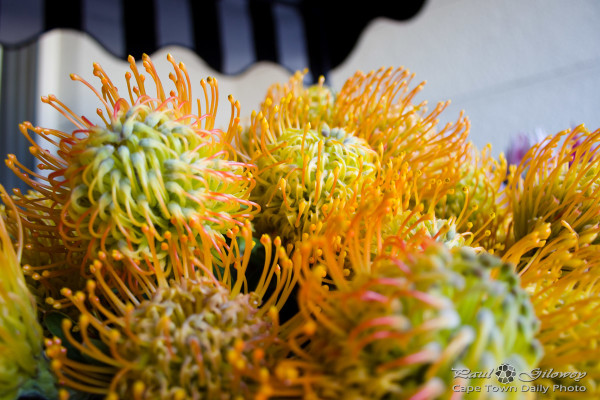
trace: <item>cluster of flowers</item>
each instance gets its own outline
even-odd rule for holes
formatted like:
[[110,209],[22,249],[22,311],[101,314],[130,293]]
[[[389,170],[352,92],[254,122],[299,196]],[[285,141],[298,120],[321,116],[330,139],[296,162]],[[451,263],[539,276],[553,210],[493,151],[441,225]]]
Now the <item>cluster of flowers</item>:
[[[1,399],[13,399],[35,384],[45,396],[63,399],[103,396],[107,399],[419,399],[456,398],[456,384],[469,385],[468,378],[457,379],[451,370],[486,371],[506,362],[522,372],[538,368],[586,372],[584,398],[600,394],[600,158],[597,154],[600,131],[590,132],[583,126],[553,135],[532,147],[517,166],[492,157],[490,147],[480,151],[467,141],[469,121],[461,114],[456,122],[438,127],[438,118],[448,104],[442,102],[430,112],[414,98],[424,85],[412,85],[413,75],[401,68],[354,74],[337,94],[320,82],[305,88],[301,72],[284,84],[272,85],[258,111],[241,124],[239,103],[230,96],[231,116],[227,130],[214,128],[219,96],[216,79],[201,80],[202,96],[194,100],[186,67],[169,56],[173,89],[167,94],[149,57],[144,56],[142,73],[130,57],[126,98],[121,96],[103,69],[94,63],[94,75],[102,81],[99,91],[78,76],[70,77],[90,87],[104,107],[97,110],[102,125],[78,116],[52,95],[41,99],[74,123],[71,134],[26,123],[20,126],[44,174],[35,173],[10,154],[5,164],[32,188],[27,193],[3,191],[0,224],[0,394]],[[519,398],[525,394],[506,390],[495,398]],[[37,144],[44,141],[58,149],[53,153]]]

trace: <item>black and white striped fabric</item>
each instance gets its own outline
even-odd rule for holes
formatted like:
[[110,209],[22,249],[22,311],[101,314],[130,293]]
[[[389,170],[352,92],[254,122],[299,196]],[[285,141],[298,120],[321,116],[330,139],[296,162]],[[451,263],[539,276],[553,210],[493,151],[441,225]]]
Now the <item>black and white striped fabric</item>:
[[55,28],[68,28],[85,31],[95,38],[109,51],[118,57],[124,58],[130,54],[137,58],[167,45],[179,45],[192,49],[215,70],[227,74],[237,74],[257,61],[267,60],[278,63],[292,71],[309,67],[312,76],[327,75],[328,71],[344,60],[354,46],[359,35],[370,20],[379,16],[402,20],[414,18],[426,0],[369,0],[360,2],[319,0],[0,0],[0,44],[7,46],[13,46],[30,41],[45,31]]

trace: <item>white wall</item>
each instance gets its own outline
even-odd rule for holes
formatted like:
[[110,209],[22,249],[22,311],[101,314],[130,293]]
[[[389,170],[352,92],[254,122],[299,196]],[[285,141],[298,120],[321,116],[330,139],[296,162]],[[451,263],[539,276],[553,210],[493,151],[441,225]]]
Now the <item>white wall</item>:
[[[491,141],[495,153],[505,150],[511,139],[519,132],[533,132],[537,127],[553,133],[583,122],[592,130],[600,127],[600,0],[499,0],[495,1],[467,0],[429,0],[419,15],[409,22],[396,22],[384,19],[375,20],[366,29],[353,52],[330,76],[332,85],[338,89],[357,69],[368,70],[386,66],[404,66],[416,73],[416,81],[428,80],[419,98],[433,103],[451,98],[452,104],[445,112],[444,120],[454,120],[462,108],[472,121],[471,138],[479,147]],[[43,36],[40,43],[39,94],[53,93],[80,114],[95,116],[95,110],[99,104],[90,91],[82,85],[70,81],[68,73],[75,72],[97,85],[96,80],[91,74],[93,61],[99,62],[125,91],[124,77],[128,64],[113,58],[89,37],[74,32],[54,31]],[[268,86],[273,82],[286,80],[290,74],[281,67],[266,63],[257,65],[241,75],[227,76],[217,74],[191,52],[181,48],[168,48],[151,55],[165,84],[170,66],[166,60],[167,51],[186,63],[196,94],[200,94],[199,80],[209,75],[216,76],[220,83],[222,111],[218,123],[224,124],[229,117],[226,96],[231,92],[241,101],[243,114],[249,115],[252,109],[257,108]],[[37,114],[38,123],[43,126],[72,129],[59,114],[40,103]]]

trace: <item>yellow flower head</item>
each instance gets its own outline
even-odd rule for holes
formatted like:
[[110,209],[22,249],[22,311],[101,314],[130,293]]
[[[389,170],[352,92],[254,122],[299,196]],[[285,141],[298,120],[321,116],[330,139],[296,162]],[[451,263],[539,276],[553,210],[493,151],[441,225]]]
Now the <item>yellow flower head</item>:
[[[202,81],[204,106],[199,99],[195,115],[190,82],[185,66],[167,56],[175,71],[169,75],[176,88],[167,95],[149,57],[144,55],[143,65],[157,87],[154,97],[145,90],[145,79],[130,56],[130,71],[126,75],[130,99],[122,98],[100,65],[94,64],[94,75],[100,78],[102,85],[100,93],[80,77],[71,74],[71,79],[85,83],[96,94],[107,111],[107,115],[97,109],[104,123],[97,126],[84,117],[79,117],[52,95],[42,98],[44,102],[54,107],[73,123],[76,129],[70,134],[23,123],[20,130],[34,144],[30,151],[41,162],[40,168],[51,171],[47,179],[27,170],[11,155],[7,161],[8,166],[37,192],[35,201],[21,194],[16,201],[29,229],[41,235],[51,231],[68,251],[64,261],[30,266],[50,300],[57,296],[65,275],[70,275],[73,289],[82,288],[90,274],[86,267],[99,256],[107,264],[115,265],[116,275],[105,279],[119,291],[123,281],[130,285],[136,264],[151,276],[153,271],[144,267],[155,259],[166,259],[167,255],[181,253],[188,248],[199,252],[198,256],[210,269],[213,255],[224,252],[227,231],[240,226],[256,212],[256,206],[247,199],[254,184],[250,173],[253,166],[236,161],[235,152],[229,143],[239,119],[239,105],[230,97],[232,113],[227,133],[214,128],[218,97],[217,81],[211,78]],[[57,157],[39,147],[30,136],[30,130],[59,148]],[[37,249],[48,254],[55,248]]]
[[461,177],[460,166],[468,157],[467,137],[470,123],[461,113],[456,123],[439,128],[437,119],[450,102],[439,103],[432,112],[427,113],[426,102],[414,104],[414,99],[424,86],[424,82],[411,89],[411,84],[414,74],[403,68],[383,68],[365,74],[359,71],[346,81],[340,92],[334,95],[321,79],[317,85],[306,88],[302,85],[304,74],[298,72],[284,85],[275,85],[271,87],[262,106],[262,113],[266,118],[276,135],[281,134],[280,126],[302,129],[309,123],[318,131],[324,123],[333,128],[339,128],[365,140],[379,154],[382,168],[396,172],[405,162],[414,176],[422,176],[416,188],[406,187],[406,192],[417,188],[418,200],[429,198],[434,201],[453,188]]
[[414,98],[424,86],[424,82],[411,89],[411,82],[415,75],[401,67],[395,69],[391,68],[372,71],[366,74],[359,71],[346,81],[341,91],[337,94],[330,126],[342,127],[367,141],[381,155],[381,166],[394,170],[407,163],[415,176],[422,176],[417,187],[418,200],[438,198],[452,188],[460,178],[459,166],[467,158],[468,147],[466,141],[470,123],[461,113],[456,123],[438,128],[438,118],[450,102],[439,103],[432,112],[427,113],[426,102],[413,104]]
[[260,108],[264,116],[272,116],[275,123],[271,122],[273,129],[277,129],[279,125],[279,119],[284,117],[277,113],[275,108],[279,106],[282,101],[289,102],[286,106],[288,113],[287,117],[293,122],[293,126],[300,127],[310,124],[313,129],[320,130],[322,123],[330,123],[332,115],[335,96],[331,88],[325,85],[323,76],[320,77],[317,84],[306,87],[302,84],[307,71],[302,72],[297,71],[286,84],[276,83],[269,88],[264,102]]
[[[261,205],[261,212],[255,216],[255,227],[258,233],[278,234],[286,245],[291,245],[309,235],[319,232],[326,223],[328,214],[339,208],[356,203],[363,187],[376,180],[378,168],[378,156],[365,141],[340,128],[331,128],[323,123],[319,131],[311,129],[310,123],[301,128],[283,125],[275,130],[260,113],[253,115],[248,143],[244,151],[258,168],[256,176],[257,184],[249,199]],[[285,115],[287,109],[283,103],[281,112]]]
[[538,289],[559,279],[570,271],[591,262],[590,256],[600,243],[598,236],[600,232],[600,159],[597,153],[600,130],[591,133],[582,125],[574,129],[561,132],[544,140],[530,149],[519,166],[511,170],[507,188],[509,210],[512,214],[513,224],[511,234],[507,239],[508,246],[502,258],[517,265],[525,284],[535,284]]
[[75,286],[79,284],[81,277],[73,273],[73,269],[66,267],[69,254],[71,254],[58,233],[59,220],[47,219],[57,204],[37,191],[29,191],[25,195],[18,189],[13,189],[13,198],[17,204],[26,205],[22,208],[17,208],[21,218],[8,220],[8,227],[13,236],[18,231],[17,220],[22,224],[23,239],[24,245],[21,259],[22,263],[22,269],[30,288],[38,303],[38,308],[43,311],[53,306],[43,301],[49,296],[58,296],[61,287],[52,287],[48,282],[55,282],[65,286]]
[[[531,281],[525,288],[532,293],[531,297],[534,308],[541,321],[541,330],[537,337],[544,347],[545,355],[540,364],[542,368],[584,373],[586,377],[576,384],[586,387],[586,391],[575,393],[579,398],[586,399],[600,397],[600,349],[597,345],[600,341],[600,317],[598,313],[600,306],[600,249],[596,244],[573,252],[570,261],[577,260],[582,265],[552,280],[553,271],[565,262],[563,251],[559,251],[533,264],[530,268],[543,273],[546,267],[549,271],[544,277],[534,281],[529,273],[523,276]],[[553,384],[569,385],[575,383],[567,379],[556,379]]]
[[[42,356],[42,330],[38,323],[35,302],[26,285],[20,262],[21,251],[23,247],[23,236],[21,232],[21,226],[15,209],[10,198],[1,185],[0,196],[9,208],[0,214],[0,399],[15,399],[20,387],[28,380],[38,377],[38,365]],[[17,228],[17,237],[11,238],[7,230],[6,218],[15,219],[14,223]],[[16,250],[13,246],[14,239],[17,243]]]
[[[268,382],[274,353],[279,349],[279,312],[296,282],[292,264],[276,238],[274,245],[266,235],[262,240],[267,256],[257,288],[250,290],[245,277],[251,251],[252,235],[250,225],[246,224],[239,237],[232,236],[230,252],[224,256],[225,272],[223,276],[213,276],[208,270],[201,275],[183,277],[184,263],[191,263],[202,269],[200,261],[196,258],[166,262],[155,260],[152,266],[159,276],[167,276],[166,268],[173,267],[176,280],[153,287],[151,282],[137,279],[146,293],[125,301],[112,294],[100,271],[108,266],[97,260],[91,268],[96,280],[88,280],[86,291],[74,292],[66,288],[61,291],[80,312],[76,331],[70,319],[63,320],[63,336],[47,340],[47,354],[52,360],[52,367],[62,383],[80,391],[107,395],[107,399],[166,399],[212,398],[227,399],[250,398],[260,390],[260,382]],[[68,351],[77,352],[90,363],[82,363]],[[244,251],[239,248],[240,238],[246,243]]]
[[[288,341],[293,358],[280,361],[275,370],[279,383],[271,388],[273,397],[296,394],[312,399],[368,398],[373,399],[398,398],[427,398],[450,397],[455,383],[452,368],[466,368],[476,371],[488,371],[507,361],[523,370],[536,367],[542,350],[535,338],[539,324],[527,295],[519,286],[519,280],[512,266],[485,252],[479,253],[468,247],[449,249],[426,238],[406,242],[397,236],[381,237],[381,214],[389,204],[384,201],[358,213],[352,221],[339,221],[344,227],[341,243],[337,241],[339,230],[331,228],[323,235],[303,244],[300,250],[302,276],[298,299],[304,322],[291,332]],[[313,244],[323,252],[314,264],[309,260],[313,255]]]
[[[314,144],[320,133],[343,132],[345,137],[361,138],[363,148],[372,148],[376,153],[369,162],[377,168],[370,173],[367,169],[367,157],[363,157],[364,166],[361,171],[371,186],[379,186],[382,193],[392,192],[400,196],[410,195],[412,207],[402,206],[402,212],[419,207],[419,203],[435,204],[458,183],[463,173],[459,166],[469,158],[469,148],[466,143],[469,121],[461,115],[456,123],[437,129],[437,119],[448,103],[441,103],[428,115],[424,103],[413,105],[414,98],[424,85],[410,88],[413,76],[404,68],[393,69],[382,69],[365,74],[358,72],[345,83],[341,91],[334,96],[321,79],[317,85],[307,88],[302,85],[303,74],[298,72],[284,85],[273,85],[263,103],[261,113],[254,117],[251,129],[238,137],[238,144],[259,167],[258,188],[253,195],[262,197],[254,201],[261,204],[264,215],[257,218],[257,226],[284,226],[288,229],[297,228],[293,237],[286,233],[282,236],[293,241],[301,239],[303,234],[314,234],[322,228],[319,222],[327,219],[329,214],[339,207],[332,192],[324,193],[335,201],[321,209],[322,203],[311,195],[306,195],[307,168],[318,179],[320,164],[341,159],[347,166],[356,166],[356,156],[348,149],[335,149],[337,156],[328,150],[326,141],[321,159],[314,154],[320,150]],[[353,180],[355,168],[341,168],[325,171],[320,176],[333,188],[344,179],[343,174],[350,170]],[[340,203],[349,202],[348,213],[350,217],[360,198],[353,193],[364,191],[364,181],[350,191],[343,189],[348,195],[339,197]],[[400,181],[389,178],[399,172],[407,177],[399,188]],[[301,155],[293,152],[309,150],[310,157],[306,161]],[[297,186],[295,175],[305,177],[301,186]],[[306,215],[315,217],[305,225],[301,221]],[[316,191],[325,185],[315,185],[315,194],[323,194]],[[318,208],[308,214],[309,206]],[[291,134],[301,139],[289,140]],[[367,154],[364,149],[357,154]],[[429,221],[433,219],[427,210]]]
[[[406,163],[399,171],[384,171],[374,185],[370,185],[364,188],[357,204],[337,211],[336,215],[340,218],[355,214],[355,209],[364,210],[372,208],[378,212],[373,216],[371,224],[382,232],[377,236],[382,240],[389,237],[395,237],[407,242],[418,243],[425,238],[440,242],[451,248],[466,245],[471,242],[470,233],[459,233],[457,230],[456,217],[445,219],[437,216],[431,204],[427,207],[422,203],[417,203],[414,197],[414,193],[405,191],[406,187],[416,187],[416,181],[420,178],[411,176]],[[344,234],[344,227],[339,230],[339,241]],[[377,254],[377,248],[373,246],[373,255]],[[381,207],[375,207],[378,203]]]
[[[581,124],[574,129],[558,133],[533,146],[525,155],[522,162],[512,173],[508,184],[510,204],[514,220],[514,240],[518,241],[535,230],[541,223],[550,223],[551,232],[548,240],[556,239],[562,232],[569,231],[579,235],[588,228],[600,224],[600,215],[596,209],[600,199],[600,161],[598,143],[600,139],[600,130],[591,133]],[[596,239],[595,243],[600,243],[600,239]]]
[[520,272],[522,285],[531,295],[532,302],[541,322],[541,330],[538,337],[545,350],[545,355],[541,362],[542,367],[587,373],[587,378],[580,383],[587,387],[587,391],[574,393],[582,398],[591,398],[600,394],[600,353],[598,349],[600,338],[600,319],[597,311],[600,306],[600,242],[598,238],[600,231],[600,159],[598,155],[598,143],[600,139],[600,130],[591,133],[582,125],[574,129],[561,132],[532,147],[517,168],[512,170],[507,189],[514,221],[512,240],[502,258],[517,264]]
[[506,178],[507,170],[506,161],[502,154],[497,161],[491,155],[491,146],[487,145],[481,152],[472,146],[467,161],[459,166],[461,177],[454,187],[445,194],[435,205],[435,216],[444,219],[451,219],[455,221],[457,232],[468,233],[467,243],[473,247],[480,246],[492,254],[502,248],[506,233],[506,214],[503,204],[506,200],[502,195],[502,186]]

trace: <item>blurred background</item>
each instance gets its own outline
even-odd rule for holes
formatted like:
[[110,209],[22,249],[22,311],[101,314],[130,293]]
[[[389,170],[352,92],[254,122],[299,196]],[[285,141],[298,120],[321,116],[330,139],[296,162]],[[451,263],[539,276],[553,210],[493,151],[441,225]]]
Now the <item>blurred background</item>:
[[[536,138],[584,123],[591,130],[600,129],[600,23],[600,0],[505,0],[491,3],[474,0],[424,0],[351,2],[303,0],[59,0],[0,0],[0,155],[16,154],[23,163],[35,169],[26,140],[19,132],[18,123],[27,120],[37,125],[71,132],[73,126],[56,111],[40,102],[40,96],[52,93],[79,114],[95,121],[99,102],[87,87],[68,78],[74,72],[98,87],[99,83],[92,75],[92,62],[99,62],[125,94],[126,57],[130,54],[139,59],[143,53],[150,54],[165,84],[170,68],[165,56],[169,53],[187,65],[195,94],[200,94],[200,79],[215,75],[219,82],[222,109],[217,123],[225,124],[229,117],[226,96],[231,93],[241,102],[243,116],[258,108],[270,83],[286,81],[295,70],[309,68],[306,84],[323,75],[336,91],[358,69],[366,71],[384,66],[404,66],[416,74],[414,82],[428,81],[418,98],[432,105],[451,98],[452,103],[443,113],[442,122],[454,121],[463,109],[471,121],[470,139],[479,147],[491,142],[494,154],[505,152],[521,133]],[[0,168],[0,182],[9,188],[20,186],[9,170]]]

